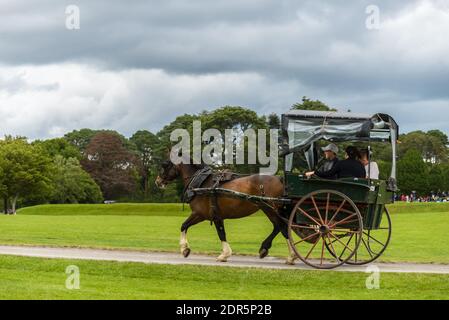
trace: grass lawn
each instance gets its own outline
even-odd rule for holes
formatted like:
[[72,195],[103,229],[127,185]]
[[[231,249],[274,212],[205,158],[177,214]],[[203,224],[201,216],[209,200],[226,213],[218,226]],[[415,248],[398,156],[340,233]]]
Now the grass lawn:
[[[179,231],[181,225],[189,213],[188,206],[184,212],[180,204],[114,204],[112,205],[48,205],[25,208],[19,211],[16,216],[8,216],[0,215],[0,244],[15,244],[109,248],[161,251],[178,251]],[[396,204],[391,207],[393,223],[393,233],[390,246],[379,261],[401,261],[449,263],[449,244],[445,241],[449,228],[449,203],[439,204]],[[257,254],[261,242],[272,230],[271,224],[263,214],[257,214],[247,218],[236,220],[226,220],[225,225],[229,241],[235,254]],[[222,249],[214,228],[207,221],[189,229],[189,242],[194,253],[205,253],[218,254]],[[285,256],[287,252],[286,242],[281,236],[277,236],[270,255]]]
[[[449,299],[449,275],[401,274],[381,274],[379,289],[367,290],[365,284],[368,274],[360,273],[342,273],[318,271],[271,270],[192,266],[175,266],[134,263],[104,262],[77,260],[49,259],[0,256],[0,299]],[[80,271],[80,290],[69,290],[64,286],[67,278],[65,271],[68,265],[77,265]]]

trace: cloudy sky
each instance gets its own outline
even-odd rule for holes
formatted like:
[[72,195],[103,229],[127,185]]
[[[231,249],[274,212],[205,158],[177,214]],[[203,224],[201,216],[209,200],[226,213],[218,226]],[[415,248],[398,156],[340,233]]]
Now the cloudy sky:
[[[161,1],[63,0],[0,0],[0,134],[24,135],[32,139],[60,136],[66,132],[84,127],[115,129],[128,136],[140,128],[156,131],[179,115],[227,105],[245,106],[262,114],[281,113],[304,96],[321,100],[339,109],[363,112],[389,112],[399,121],[402,131],[439,128],[449,133],[449,0],[354,1],[278,0],[167,0]],[[73,26],[72,11],[65,12],[68,5],[76,5],[80,11],[80,29],[68,29],[66,25]],[[379,7],[379,28],[376,28],[376,16],[370,5]]]

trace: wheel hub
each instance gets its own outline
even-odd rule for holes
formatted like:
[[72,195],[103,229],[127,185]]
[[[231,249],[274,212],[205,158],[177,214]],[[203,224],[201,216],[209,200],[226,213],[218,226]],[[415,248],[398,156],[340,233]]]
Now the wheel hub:
[[329,226],[325,225],[321,225],[319,228],[319,232],[323,235],[325,235],[329,233],[330,231],[330,230]]

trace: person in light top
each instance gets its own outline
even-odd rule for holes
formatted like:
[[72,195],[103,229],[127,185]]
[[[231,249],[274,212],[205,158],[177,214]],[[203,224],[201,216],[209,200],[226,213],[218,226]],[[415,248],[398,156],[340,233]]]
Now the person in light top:
[[362,149],[360,152],[360,162],[364,165],[366,173],[366,178],[373,179],[379,179],[379,170],[378,165],[377,163],[373,161],[369,161],[369,150],[367,149]]

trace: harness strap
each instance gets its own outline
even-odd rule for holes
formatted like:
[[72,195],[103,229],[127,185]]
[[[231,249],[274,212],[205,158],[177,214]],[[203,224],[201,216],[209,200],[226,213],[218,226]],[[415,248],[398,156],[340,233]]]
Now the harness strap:
[[183,204],[185,202],[190,202],[191,199],[187,199],[187,201],[186,200],[186,198],[190,198],[192,197],[192,190],[195,188],[200,187],[202,183],[206,180],[208,176],[212,173],[212,169],[209,167],[205,167],[195,172],[195,173],[190,179],[188,183],[185,186],[183,190],[182,196],[182,200]]
[[221,179],[218,177],[219,178],[214,181],[214,183],[212,187],[212,195],[210,198],[210,204],[212,216],[211,225],[213,221],[218,221],[222,220],[220,214],[220,209],[218,203],[218,193],[216,190],[220,183]]

